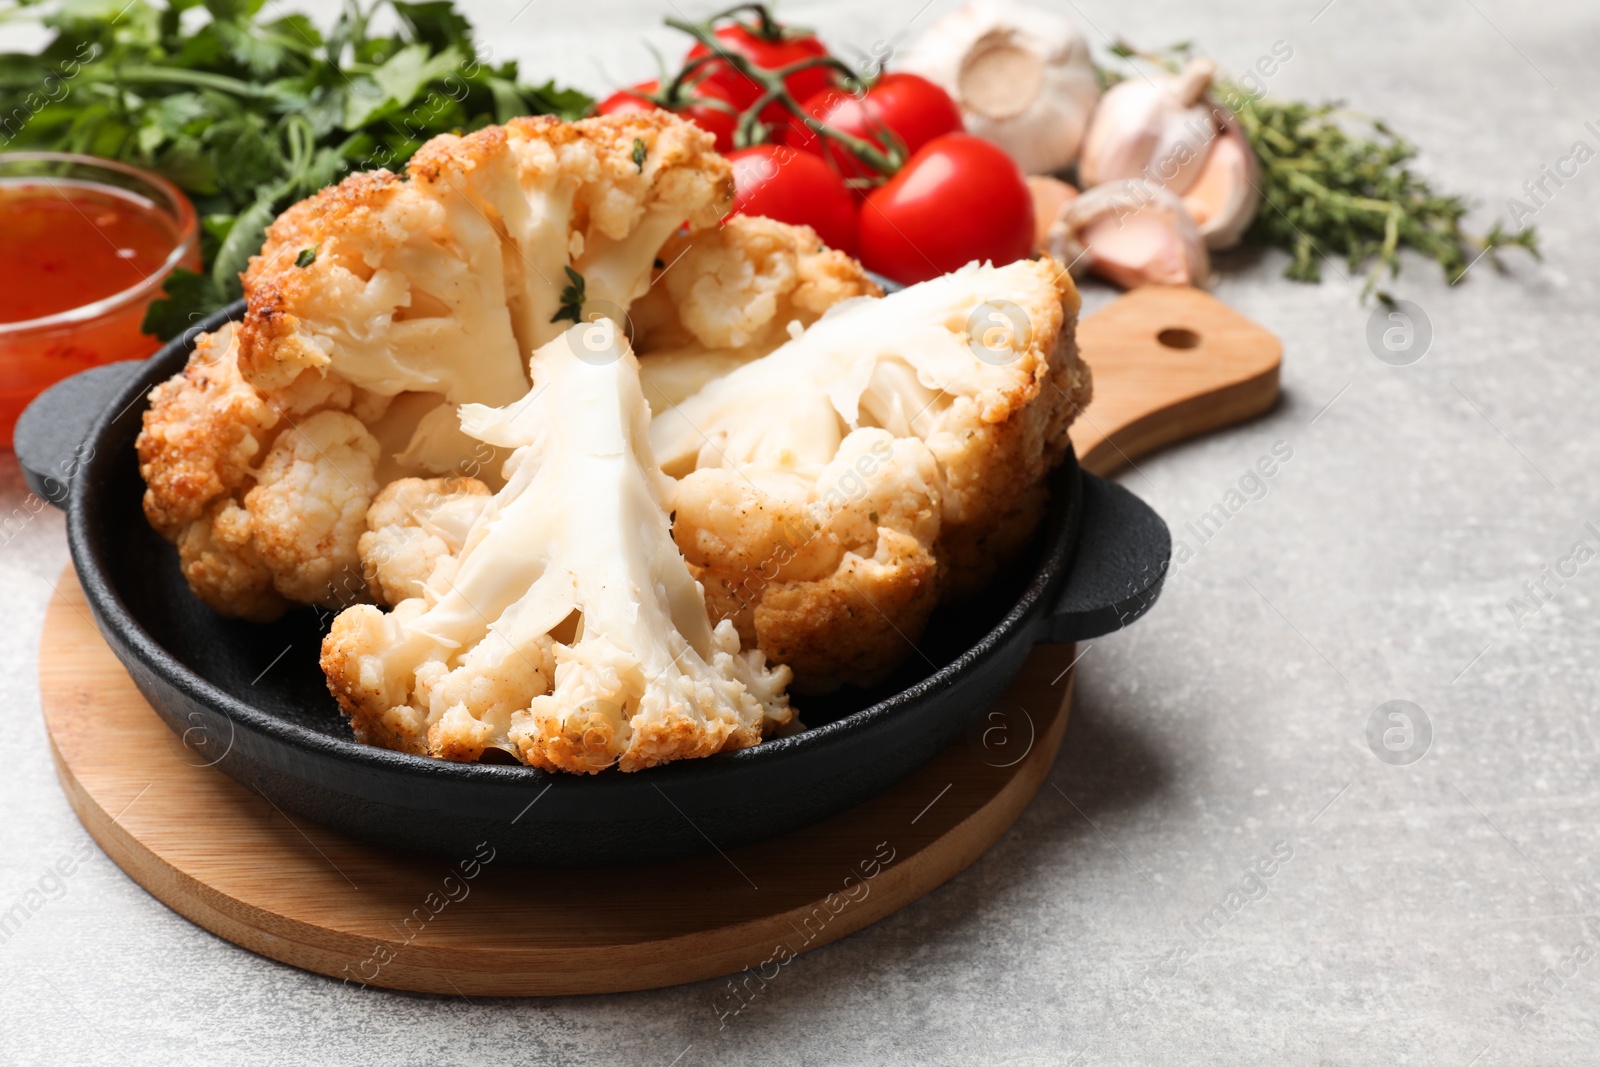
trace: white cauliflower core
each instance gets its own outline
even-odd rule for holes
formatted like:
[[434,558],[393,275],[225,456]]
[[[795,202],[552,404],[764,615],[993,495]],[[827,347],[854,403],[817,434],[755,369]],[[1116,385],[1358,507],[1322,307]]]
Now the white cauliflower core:
[[[390,614],[364,604],[340,613],[323,645],[323,664],[332,690],[362,741],[445,758],[471,761],[494,747],[541,768],[593,773],[615,765],[624,771],[749,746],[793,718],[783,691],[791,675],[786,667],[767,668],[760,651],[743,652],[732,624],[710,625],[703,593],[674,543],[663,500],[667,482],[652,458],[637,362],[613,324],[603,320],[575,327],[539,349],[531,360],[533,391],[509,407],[464,406],[462,426],[475,439],[513,450],[504,488],[487,499],[453,551],[447,533],[430,533],[443,545],[417,595],[399,602]],[[439,485],[429,514],[459,506],[461,496]]]
[[681,479],[673,493],[676,539],[706,585],[715,614],[735,621],[744,640],[794,669],[798,687],[820,689],[875,680],[910,655],[940,594],[974,593],[1031,536],[1047,503],[1046,475],[1066,453],[1068,425],[1088,398],[1087,370],[1076,358],[1073,327],[1078,306],[1077,290],[1060,265],[1046,259],[995,267],[976,264],[883,298],[844,300],[769,354],[738,367],[657,416],[651,426],[651,443],[666,472]]

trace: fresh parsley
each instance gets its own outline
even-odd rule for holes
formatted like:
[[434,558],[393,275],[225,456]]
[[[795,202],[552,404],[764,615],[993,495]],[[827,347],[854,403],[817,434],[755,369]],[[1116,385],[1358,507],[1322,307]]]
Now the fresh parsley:
[[[266,226],[286,207],[356,170],[381,167],[398,171],[423,142],[439,133],[477,128],[527,113],[579,117],[592,101],[578,91],[520,84],[515,62],[495,63],[493,49],[475,44],[470,24],[449,0],[347,0],[331,31],[324,35],[310,19],[263,0],[80,0],[58,5],[42,0],[0,0],[0,21],[34,20],[55,33],[39,54],[0,54],[1,150],[68,150],[117,159],[160,172],[190,195],[202,220],[203,275],[176,272],[146,318],[145,329],[168,338],[240,294],[238,274],[262,245]],[[384,10],[395,16],[393,32],[374,33],[372,23]],[[39,86],[65,87],[45,100]],[[36,97],[39,107],[11,107]]]
[[314,246],[302,250],[297,256],[295,260],[295,266],[303,269],[311,266],[315,262],[318,249]]
[[647,154],[647,147],[645,143],[642,139],[636,138],[633,140],[631,157],[640,175],[642,173]]

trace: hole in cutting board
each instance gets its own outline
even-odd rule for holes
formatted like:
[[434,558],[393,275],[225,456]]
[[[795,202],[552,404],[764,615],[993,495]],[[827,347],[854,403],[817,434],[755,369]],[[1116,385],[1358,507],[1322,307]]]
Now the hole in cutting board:
[[1200,345],[1200,335],[1194,331],[1184,327],[1170,327],[1160,331],[1156,336],[1159,343],[1166,347],[1177,349],[1192,349]]

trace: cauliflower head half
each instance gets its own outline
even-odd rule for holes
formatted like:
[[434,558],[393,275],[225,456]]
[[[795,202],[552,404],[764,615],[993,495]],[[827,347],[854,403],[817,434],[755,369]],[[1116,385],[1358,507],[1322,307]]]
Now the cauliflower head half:
[[148,519],[176,548],[193,592],[221,614],[268,622],[295,603],[340,607],[369,600],[390,604],[416,587],[399,561],[396,587],[361,567],[360,547],[372,503],[398,478],[476,479],[495,489],[507,451],[463,434],[457,411],[462,404],[508,405],[526,394],[528,355],[580,320],[637,316],[641,350],[661,349],[696,389],[706,374],[741,360],[793,320],[809,323],[839,299],[878,291],[853,260],[822,248],[813,231],[757,219],[736,219],[716,228],[731,196],[730,172],[707,133],[662,111],[566,122],[538,117],[431,140],[414,157],[404,178],[382,171],[358,174],[283,212],[243,278],[248,309],[242,322],[200,339],[185,371],[154,389],[138,445]]
[[669,484],[652,457],[638,364],[614,322],[575,325],[532,355],[532,391],[508,406],[467,405],[460,410],[463,427],[473,438],[511,451],[504,487],[491,496],[479,485],[410,479],[390,485],[383,506],[371,509],[368,554],[406,558],[407,595],[388,614],[371,605],[356,605],[339,614],[323,644],[322,663],[332,690],[362,741],[409,752],[470,762],[495,747],[539,768],[593,773],[615,765],[624,771],[753,745],[793,717],[784,690],[791,676],[787,667],[768,668],[760,651],[744,651],[732,622],[710,623],[702,590],[674,542],[664,501]]
[[1046,475],[1066,454],[1068,426],[1090,397],[1089,369],[1075,356],[1077,291],[1062,265],[1044,258],[997,267],[976,264],[885,297],[841,301],[772,352],[732,370],[655,415],[650,432],[655,454],[676,482],[672,495],[675,539],[704,584],[715,616],[734,623],[743,642],[793,669],[797,688],[821,690],[880,679],[911,654],[938,600],[973,594],[1031,538],[1047,504]]

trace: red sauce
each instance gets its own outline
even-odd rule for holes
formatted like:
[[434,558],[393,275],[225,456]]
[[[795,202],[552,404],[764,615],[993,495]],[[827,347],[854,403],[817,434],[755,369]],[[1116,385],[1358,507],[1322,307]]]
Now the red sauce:
[[[133,193],[103,184],[65,178],[0,179],[0,448],[9,447],[15,419],[33,396],[58,380],[102,363],[147,357],[160,343],[140,330],[150,300],[157,296],[167,260],[182,239],[173,216],[156,204]],[[149,280],[152,284],[90,317],[47,326],[12,327],[93,305],[138,287]],[[192,242],[181,266],[199,270],[198,250]]]
[[32,182],[0,183],[0,263],[5,263],[8,283],[0,287],[0,323],[19,322],[54,315],[108,297],[136,285],[158,271],[179,240],[167,216],[151,203],[111,187],[56,179],[47,184]]

